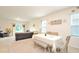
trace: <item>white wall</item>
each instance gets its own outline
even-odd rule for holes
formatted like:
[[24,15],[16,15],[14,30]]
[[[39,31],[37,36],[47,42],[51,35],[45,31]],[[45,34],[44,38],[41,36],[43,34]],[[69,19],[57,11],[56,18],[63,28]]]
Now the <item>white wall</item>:
[[4,31],[5,33],[5,29],[9,27],[13,30],[13,24],[16,24],[18,22],[25,25],[25,30],[27,30],[28,26],[28,22],[23,22],[11,20],[0,20],[0,30]]
[[36,31],[40,32],[41,22],[42,21],[38,18],[34,19],[30,21],[29,22],[29,28],[33,26],[34,23],[35,25],[35,27]]
[[[66,37],[66,36],[71,34],[70,31],[70,15],[74,13],[79,12],[79,8],[78,10],[76,7],[73,7],[69,8],[62,10],[57,11],[48,15],[42,18],[46,19],[48,24],[47,25],[47,31],[54,32],[58,32],[59,34],[59,35],[63,36],[64,41]],[[55,25],[51,25],[50,22],[50,21],[55,20],[57,20],[60,19],[62,20],[62,24]],[[79,38],[76,39],[76,38],[71,41],[74,41],[70,44],[75,46],[78,47],[79,47],[79,42],[78,44],[79,40],[78,41]],[[72,10],[75,10],[75,12],[72,12]],[[74,44],[74,42],[75,42],[75,43]]]

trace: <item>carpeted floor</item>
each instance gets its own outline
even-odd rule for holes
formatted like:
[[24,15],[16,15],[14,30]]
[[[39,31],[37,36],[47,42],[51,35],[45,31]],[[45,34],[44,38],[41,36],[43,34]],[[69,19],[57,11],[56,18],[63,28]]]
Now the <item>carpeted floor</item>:
[[40,53],[44,52],[43,49],[42,49],[39,47],[35,46],[33,40],[31,39],[23,39],[25,40],[21,40],[13,42],[9,44],[0,43],[0,52],[15,53]]
[[[0,42],[0,53],[48,53],[46,52],[42,49],[39,47],[35,45],[34,44],[33,39],[25,39],[23,40],[15,41],[11,43],[10,42],[6,43],[6,41],[4,42]],[[69,52],[72,53],[79,53],[79,49],[77,48],[75,48],[69,47]],[[9,45],[9,43],[10,43],[10,44]]]

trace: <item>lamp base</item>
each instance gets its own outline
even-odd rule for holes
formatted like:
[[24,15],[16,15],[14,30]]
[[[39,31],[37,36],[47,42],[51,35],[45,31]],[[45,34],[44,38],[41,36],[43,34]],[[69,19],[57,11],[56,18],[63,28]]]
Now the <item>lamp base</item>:
[[46,32],[45,35],[46,36],[47,36]]

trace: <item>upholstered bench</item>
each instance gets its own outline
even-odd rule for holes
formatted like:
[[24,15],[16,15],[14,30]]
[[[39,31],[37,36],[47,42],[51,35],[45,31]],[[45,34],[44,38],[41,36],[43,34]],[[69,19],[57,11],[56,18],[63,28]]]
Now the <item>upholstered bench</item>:
[[39,46],[43,48],[45,52],[49,51],[48,48],[49,50],[49,45],[46,43],[42,41],[34,39],[34,44]]

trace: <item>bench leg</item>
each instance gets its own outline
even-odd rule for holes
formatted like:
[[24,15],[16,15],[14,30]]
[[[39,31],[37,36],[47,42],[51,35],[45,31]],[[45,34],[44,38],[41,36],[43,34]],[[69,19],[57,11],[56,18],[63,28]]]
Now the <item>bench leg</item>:
[[52,46],[49,46],[48,49],[48,50],[51,54],[52,50]]

